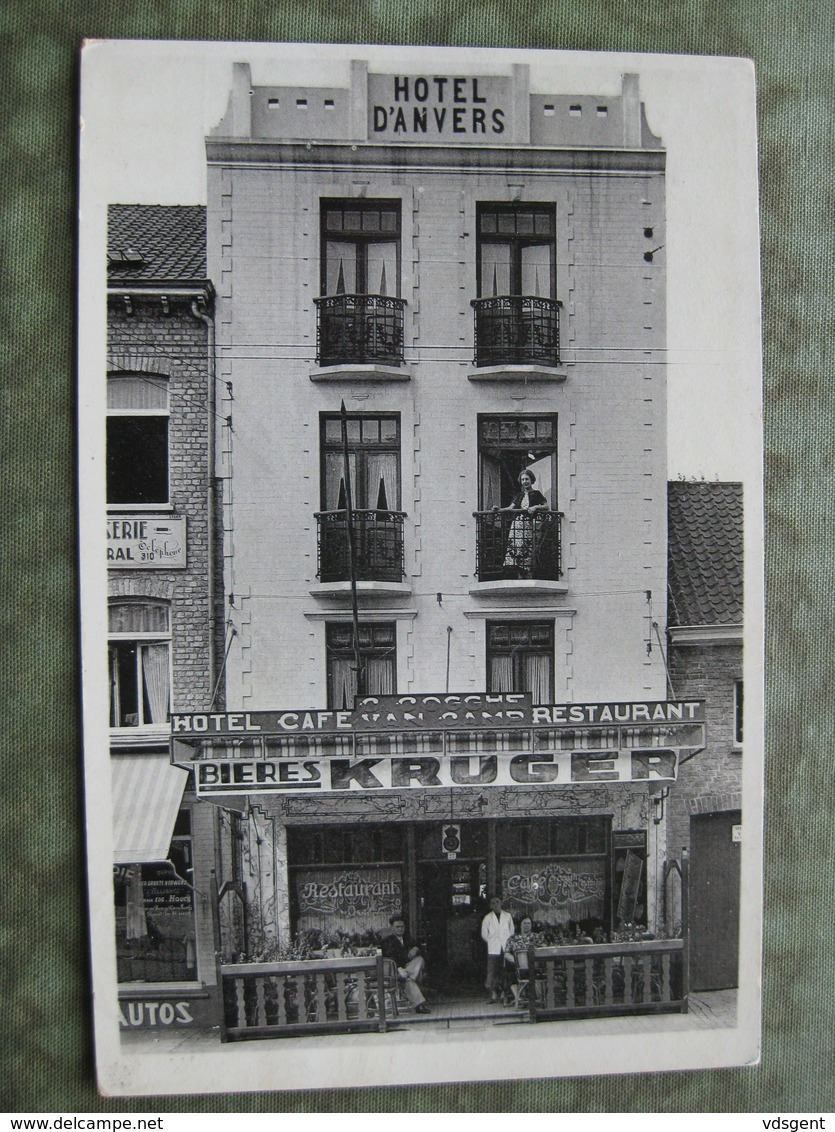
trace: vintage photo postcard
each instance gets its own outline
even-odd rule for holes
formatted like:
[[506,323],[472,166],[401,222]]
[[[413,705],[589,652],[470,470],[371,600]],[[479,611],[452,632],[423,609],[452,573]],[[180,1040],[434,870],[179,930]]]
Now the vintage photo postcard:
[[762,853],[762,637],[761,376],[754,73],[741,59],[354,46],[106,41],[86,44],[82,65],[79,414],[86,808],[98,1078],[107,1095],[227,1092],[623,1073],[753,1064],[759,1058]]

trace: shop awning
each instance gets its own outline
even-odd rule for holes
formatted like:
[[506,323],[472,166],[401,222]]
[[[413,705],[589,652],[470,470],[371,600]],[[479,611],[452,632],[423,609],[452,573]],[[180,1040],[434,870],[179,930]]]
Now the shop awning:
[[111,758],[114,825],[114,864],[125,864],[157,862],[167,860],[174,826],[188,775],[184,769],[172,766],[166,754],[115,755]]

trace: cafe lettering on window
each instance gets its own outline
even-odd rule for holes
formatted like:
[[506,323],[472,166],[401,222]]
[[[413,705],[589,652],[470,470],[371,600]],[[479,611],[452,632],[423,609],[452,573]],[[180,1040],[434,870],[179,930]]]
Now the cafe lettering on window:
[[371,74],[369,78],[369,139],[374,140],[474,143],[507,143],[511,119],[511,83],[507,77],[435,75],[425,76]]
[[605,891],[605,865],[601,859],[578,859],[558,862],[544,861],[506,863],[503,867],[502,888],[509,909],[517,915],[553,923],[594,918],[603,914]]

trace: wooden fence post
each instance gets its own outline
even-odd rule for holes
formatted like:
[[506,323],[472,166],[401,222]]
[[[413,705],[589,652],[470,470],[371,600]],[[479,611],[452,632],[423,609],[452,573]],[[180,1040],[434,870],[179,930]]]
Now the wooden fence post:
[[217,884],[216,872],[213,868],[210,873],[210,899],[214,945],[218,1003],[220,1035],[222,1043],[228,1041],[225,1013],[224,987],[222,971],[222,947],[219,912],[219,898]]
[[689,973],[690,951],[690,932],[689,853],[687,848],[682,848],[682,931],[683,941],[682,964],[681,1012],[686,1014],[689,1010]]
[[384,979],[383,958],[382,951],[377,948],[376,957],[376,972],[378,995],[379,1032],[383,1033],[387,1033],[386,996],[386,991]]

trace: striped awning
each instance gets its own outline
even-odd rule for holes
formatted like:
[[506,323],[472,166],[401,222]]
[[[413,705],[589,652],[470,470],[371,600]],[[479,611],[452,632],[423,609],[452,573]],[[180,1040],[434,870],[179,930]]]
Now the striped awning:
[[166,754],[117,755],[111,757],[114,825],[114,864],[128,864],[164,861],[168,858],[171,839],[188,774],[184,769],[172,766]]

